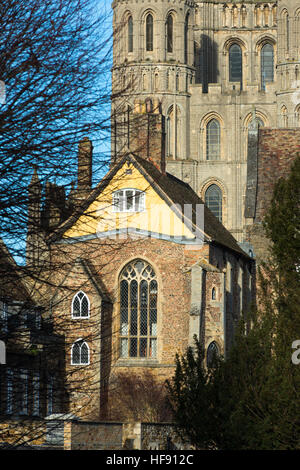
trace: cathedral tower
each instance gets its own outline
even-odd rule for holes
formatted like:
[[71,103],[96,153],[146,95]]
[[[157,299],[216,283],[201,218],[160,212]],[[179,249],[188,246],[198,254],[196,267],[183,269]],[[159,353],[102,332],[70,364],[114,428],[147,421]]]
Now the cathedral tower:
[[201,197],[212,211],[239,242],[244,243],[246,228],[252,222],[245,212],[246,189],[249,185],[248,138],[249,129],[254,116],[260,128],[299,127],[300,123],[299,63],[300,25],[300,6],[297,0],[270,2],[248,0],[227,2],[218,0],[195,1],[187,0],[161,0],[145,2],[139,0],[113,1],[114,22],[113,110],[114,114],[112,152],[114,157],[129,149],[134,152],[132,147],[131,130],[139,113],[161,113],[165,121],[165,151],[167,171],[189,184]]

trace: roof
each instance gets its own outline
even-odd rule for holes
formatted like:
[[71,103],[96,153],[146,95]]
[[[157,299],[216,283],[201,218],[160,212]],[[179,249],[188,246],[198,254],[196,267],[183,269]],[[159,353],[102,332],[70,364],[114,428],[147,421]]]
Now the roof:
[[[196,205],[204,205],[204,239],[209,242],[218,244],[226,247],[248,258],[250,257],[245,253],[231,234],[204,204],[202,200],[188,184],[168,173],[162,173],[152,162],[130,153],[116,163],[83,203],[70,218],[65,221],[49,238],[49,243],[59,240],[63,235],[77,220],[80,216],[101,193],[109,183],[120,168],[129,160],[143,175],[152,186],[169,206],[178,206],[182,209],[181,214],[183,215],[184,206],[189,203],[192,207],[192,223],[196,227]],[[200,231],[202,227],[197,227]]]

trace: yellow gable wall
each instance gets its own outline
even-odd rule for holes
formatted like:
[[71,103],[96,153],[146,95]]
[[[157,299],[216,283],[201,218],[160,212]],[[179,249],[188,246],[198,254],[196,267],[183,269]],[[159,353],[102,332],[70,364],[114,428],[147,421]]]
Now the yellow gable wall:
[[[186,237],[190,239],[194,239],[194,234],[189,230],[179,217],[177,217],[171,209],[155,191],[144,177],[133,165],[125,163],[105,189],[70,229],[65,232],[64,238],[80,237],[97,233],[104,235],[105,232],[128,228],[140,229],[145,231],[158,233],[169,236]],[[115,213],[112,203],[112,192],[126,188],[141,190],[145,192],[145,211],[141,212]],[[126,173],[131,169],[131,174]]]

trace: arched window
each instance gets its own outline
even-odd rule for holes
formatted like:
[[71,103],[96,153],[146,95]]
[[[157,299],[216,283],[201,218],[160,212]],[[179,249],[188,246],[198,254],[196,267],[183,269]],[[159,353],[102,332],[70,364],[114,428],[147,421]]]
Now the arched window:
[[173,51],[173,18],[171,14],[169,14],[167,20],[166,25],[166,29],[167,47],[167,51],[168,53],[172,53]]
[[214,364],[216,359],[220,356],[220,354],[218,346],[215,341],[214,341],[210,343],[207,349],[207,358],[206,363],[207,361],[207,367],[209,368],[213,367]]
[[213,119],[208,122],[206,129],[206,156],[207,160],[218,160],[220,157],[220,125],[217,119]]
[[89,300],[87,296],[84,292],[80,291],[73,297],[72,304],[72,317],[75,318],[84,318],[89,317],[90,311],[90,304]]
[[262,89],[265,89],[265,83],[274,81],[274,49],[272,44],[268,43],[262,47],[261,52],[261,77]]
[[85,365],[89,364],[90,358],[90,353],[89,348],[86,342],[81,339],[75,342],[72,346],[71,355],[71,364],[74,365]]
[[213,287],[211,297],[212,300],[216,300],[216,291],[215,287]]
[[180,154],[181,147],[180,146],[180,137],[181,121],[180,110],[178,106],[172,107],[169,110],[167,117],[166,127],[167,127],[166,131],[167,137],[167,157],[177,158]]
[[241,47],[237,44],[232,44],[229,50],[229,81],[236,82],[242,82],[242,52]]
[[135,260],[124,268],[120,276],[120,353],[121,357],[138,357],[142,358],[146,357],[153,358],[157,356],[157,301],[158,287],[155,273],[153,269],[149,264],[142,260]]
[[184,30],[184,63],[187,64],[188,62],[188,38],[189,20],[189,14],[187,14],[185,19]]
[[133,52],[133,20],[131,15],[128,20],[128,52]]
[[146,51],[153,51],[153,16],[150,14],[148,14],[146,18]]
[[218,220],[222,222],[222,193],[220,189],[216,184],[211,184],[208,188],[205,193],[205,204],[218,219]]
[[281,108],[281,123],[282,127],[288,127],[288,116],[287,109],[285,105],[284,104]]

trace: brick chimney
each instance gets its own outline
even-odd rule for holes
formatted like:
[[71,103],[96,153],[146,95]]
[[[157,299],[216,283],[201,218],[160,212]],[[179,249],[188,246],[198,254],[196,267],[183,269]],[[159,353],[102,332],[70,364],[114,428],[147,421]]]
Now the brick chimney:
[[156,102],[154,103],[149,99],[144,102],[139,101],[135,103],[134,111],[130,113],[131,121],[129,124],[130,132],[129,148],[131,152],[143,158],[152,162],[161,172],[165,173],[165,119],[160,110],[160,103]]
[[78,180],[77,189],[80,196],[81,192],[83,196],[91,190],[92,184],[92,154],[93,148],[92,143],[89,138],[85,137],[79,142],[78,151]]

